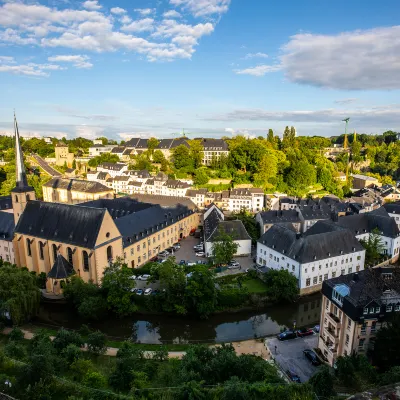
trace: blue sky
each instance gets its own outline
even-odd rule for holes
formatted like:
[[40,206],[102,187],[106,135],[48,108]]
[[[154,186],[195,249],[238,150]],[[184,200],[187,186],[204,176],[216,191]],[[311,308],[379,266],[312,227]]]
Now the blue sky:
[[277,1],[253,0],[81,0],[0,1],[0,133],[9,133],[12,128],[12,112],[15,107],[22,135],[82,136],[93,138],[104,135],[118,140],[138,136],[167,137],[184,129],[194,135],[227,136],[238,133],[253,136],[264,135],[270,127],[280,135],[286,125],[294,125],[300,135],[335,135],[343,132],[342,118],[350,117],[350,128],[364,133],[379,133],[388,129],[400,130],[400,27],[398,23],[400,4],[397,0],[387,0],[383,2],[295,0]]

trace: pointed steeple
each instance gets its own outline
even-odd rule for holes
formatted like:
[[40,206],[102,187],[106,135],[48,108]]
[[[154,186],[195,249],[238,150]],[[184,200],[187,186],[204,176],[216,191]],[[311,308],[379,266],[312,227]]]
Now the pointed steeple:
[[22,150],[21,147],[18,126],[15,113],[14,111],[14,123],[15,145],[15,149],[16,171],[16,189],[22,189],[29,188],[26,175]]

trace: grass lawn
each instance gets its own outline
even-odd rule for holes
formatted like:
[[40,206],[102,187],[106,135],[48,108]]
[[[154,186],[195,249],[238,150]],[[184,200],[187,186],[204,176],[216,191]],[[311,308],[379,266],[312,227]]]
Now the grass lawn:
[[265,283],[259,279],[255,278],[253,279],[251,279],[244,282],[243,283],[242,285],[248,289],[250,293],[264,293],[267,291],[267,287]]

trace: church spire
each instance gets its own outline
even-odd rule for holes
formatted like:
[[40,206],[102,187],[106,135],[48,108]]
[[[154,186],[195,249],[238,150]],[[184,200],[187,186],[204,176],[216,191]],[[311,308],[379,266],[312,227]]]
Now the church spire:
[[16,170],[16,188],[21,189],[27,188],[28,186],[22,151],[20,141],[18,126],[15,113],[14,111],[14,122],[15,144],[15,148]]

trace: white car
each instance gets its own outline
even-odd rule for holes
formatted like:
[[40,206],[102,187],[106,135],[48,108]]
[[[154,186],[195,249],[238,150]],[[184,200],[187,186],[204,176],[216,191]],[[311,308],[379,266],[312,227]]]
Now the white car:
[[206,254],[202,251],[198,252],[195,253],[196,257],[204,257],[205,255]]
[[231,260],[228,264],[228,266],[230,266],[237,267],[241,265],[235,260]]
[[232,270],[233,269],[237,269],[241,268],[239,264],[237,263],[234,265],[228,265],[228,269]]
[[160,252],[158,255],[162,257],[165,257],[169,255],[169,252],[164,250],[165,251]]
[[146,296],[151,294],[153,290],[151,289],[153,288],[147,288],[146,290],[145,288],[144,295]]
[[147,274],[146,274],[139,276],[138,280],[147,281],[151,276]]
[[198,264],[194,263],[196,262],[188,261],[186,265],[189,266],[195,266]]
[[135,275],[131,275],[133,276],[129,277],[129,279],[136,280],[137,278],[137,276]]

